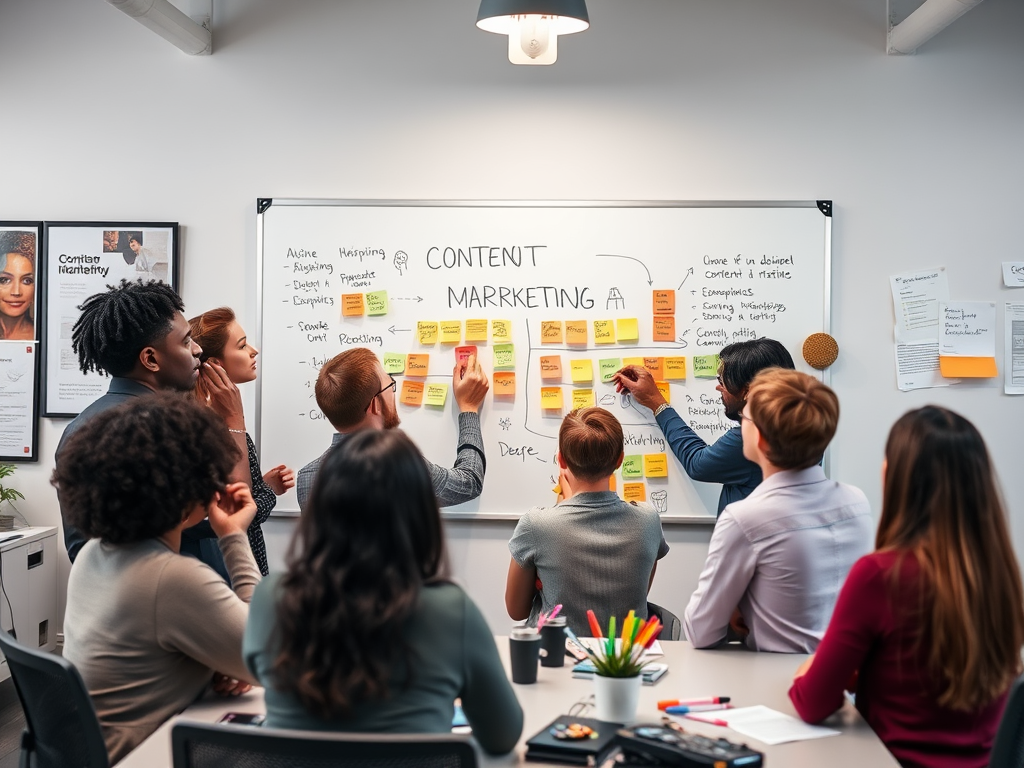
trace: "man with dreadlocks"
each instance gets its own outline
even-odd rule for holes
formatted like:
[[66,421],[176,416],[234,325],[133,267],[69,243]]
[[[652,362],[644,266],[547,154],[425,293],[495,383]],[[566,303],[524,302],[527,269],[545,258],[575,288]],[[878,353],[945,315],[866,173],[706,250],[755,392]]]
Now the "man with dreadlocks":
[[[183,314],[184,303],[172,287],[163,283],[122,280],[119,286],[109,286],[106,292],[90,296],[79,308],[82,313],[72,330],[72,343],[83,374],[94,370],[112,376],[108,392],[82,411],[65,429],[55,455],[55,462],[59,467],[61,452],[70,436],[96,415],[134,398],[160,391],[190,392],[198,377],[201,349],[192,339],[189,325]],[[212,547],[202,546],[202,540],[214,535],[206,522],[185,531],[181,550],[197,556],[223,575],[226,571],[214,537]],[[69,523],[64,502],[58,489],[66,548],[72,563],[87,539],[82,533]]]

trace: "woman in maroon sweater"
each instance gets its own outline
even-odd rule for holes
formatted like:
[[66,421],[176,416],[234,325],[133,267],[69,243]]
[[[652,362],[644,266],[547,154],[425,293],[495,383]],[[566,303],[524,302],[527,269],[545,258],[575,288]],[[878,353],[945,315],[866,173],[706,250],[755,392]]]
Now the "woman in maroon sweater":
[[819,723],[842,706],[844,690],[855,691],[858,710],[902,765],[917,768],[969,768],[986,766],[1010,684],[1021,669],[1021,649],[1024,644],[1024,591],[986,448],[980,435],[969,421],[947,409],[929,406],[905,414],[890,431],[883,467],[883,507],[874,551],[857,562],[847,577],[825,635],[815,655],[799,669],[789,695],[801,718]]

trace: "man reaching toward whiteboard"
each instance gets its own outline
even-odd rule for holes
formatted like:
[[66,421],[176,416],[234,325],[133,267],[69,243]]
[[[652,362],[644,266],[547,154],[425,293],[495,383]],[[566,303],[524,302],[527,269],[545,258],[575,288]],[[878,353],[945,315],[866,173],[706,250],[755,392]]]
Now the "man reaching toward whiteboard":
[[[315,388],[316,402],[336,431],[330,449],[298,472],[296,488],[300,511],[304,509],[321,461],[352,432],[365,429],[392,429],[398,427],[400,422],[395,403],[397,383],[383,368],[376,355],[367,348],[352,348],[332,358],[320,370]],[[456,462],[450,469],[427,462],[440,507],[451,506],[477,498],[482,491],[485,468],[485,458],[479,418],[479,409],[489,388],[489,382],[474,354],[465,361],[457,364],[453,372],[453,394],[460,411]]]

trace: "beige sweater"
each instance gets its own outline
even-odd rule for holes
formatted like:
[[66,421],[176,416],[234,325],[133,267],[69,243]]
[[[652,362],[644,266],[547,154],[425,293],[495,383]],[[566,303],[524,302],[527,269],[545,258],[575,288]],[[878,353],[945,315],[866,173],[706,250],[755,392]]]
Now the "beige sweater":
[[64,656],[79,670],[92,697],[112,763],[120,759],[172,716],[193,702],[204,690],[215,671],[248,681],[253,679],[243,663],[241,649],[251,596],[260,578],[244,532],[219,539],[234,591],[215,572],[199,560],[173,552],[155,538],[132,545],[109,545],[93,539],[84,546],[72,568],[68,584]]

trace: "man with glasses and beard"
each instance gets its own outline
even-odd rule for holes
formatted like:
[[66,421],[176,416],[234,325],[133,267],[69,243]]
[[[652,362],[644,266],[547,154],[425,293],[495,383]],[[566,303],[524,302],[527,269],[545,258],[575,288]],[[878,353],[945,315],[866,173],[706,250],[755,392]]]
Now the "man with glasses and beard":
[[[320,370],[315,388],[316,402],[336,431],[330,449],[298,471],[296,489],[300,509],[304,509],[321,461],[352,432],[365,429],[394,429],[400,424],[396,406],[396,380],[386,373],[376,355],[367,348],[352,348],[332,358]],[[485,458],[479,418],[479,409],[489,388],[489,382],[474,354],[465,361],[457,364],[453,372],[453,394],[459,409],[459,430],[456,461],[450,469],[427,462],[439,506],[452,506],[477,498],[482,491],[485,468]]]

